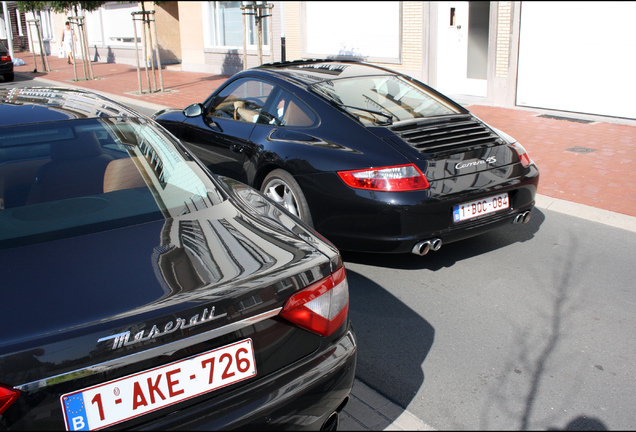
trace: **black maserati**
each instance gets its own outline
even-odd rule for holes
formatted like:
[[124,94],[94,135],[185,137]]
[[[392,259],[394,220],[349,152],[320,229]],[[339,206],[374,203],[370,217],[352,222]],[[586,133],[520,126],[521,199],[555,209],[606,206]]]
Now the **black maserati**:
[[177,136],[212,171],[247,183],[283,205],[343,250],[392,253],[412,252],[421,255],[440,248],[442,244],[473,236],[506,224],[527,222],[534,206],[540,172],[520,143],[484,123],[458,104],[412,77],[379,66],[357,61],[307,60],[268,64],[237,73],[202,102],[178,110],[174,109],[158,111],[153,117]]
[[355,374],[356,339],[348,317],[349,298],[346,272],[338,251],[297,218],[244,183],[213,175],[164,129],[149,118],[91,92],[46,88],[0,90],[0,261],[2,280],[0,331],[0,430],[89,430],[105,428],[177,430],[256,429],[334,429],[351,390]]

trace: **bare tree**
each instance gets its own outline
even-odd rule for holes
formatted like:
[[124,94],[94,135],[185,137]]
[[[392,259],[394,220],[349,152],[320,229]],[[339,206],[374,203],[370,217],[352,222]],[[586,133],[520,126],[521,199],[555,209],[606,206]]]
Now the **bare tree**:
[[243,16],[243,29],[244,51],[243,55],[244,57],[244,69],[247,69],[247,53],[246,44],[247,46],[246,37],[247,37],[245,16],[250,15],[254,16],[257,32],[257,37],[256,35],[257,42],[258,64],[262,64],[263,27],[263,20],[268,17],[272,17],[271,10],[274,6],[272,3],[265,3],[261,1],[248,1],[243,3],[240,8],[241,8]]
[[[139,49],[137,43],[137,21],[142,22],[142,38],[144,66],[145,69],[149,92],[158,91],[157,86],[155,70],[156,63],[160,79],[160,91],[164,92],[164,86],[160,53],[155,16],[155,10],[146,11],[145,2],[140,0],[139,5],[142,11],[133,12],[132,16],[135,33],[135,54],[137,61],[137,69],[139,89],[140,94],[143,94],[139,61]],[[152,75],[154,82],[154,90],[153,90],[148,67],[152,68]],[[152,5],[159,5],[163,3],[169,3],[169,1],[154,1]],[[148,55],[148,50],[150,50],[151,55]]]
[[[70,24],[78,26],[79,42],[85,79],[94,79],[92,64],[90,57],[86,27],[85,17],[80,15],[80,10],[91,12],[100,8],[107,1],[51,1],[47,4],[54,12],[71,14],[68,18]],[[74,62],[75,79],[77,80],[76,62]]]
[[[18,9],[22,12],[32,12],[35,16],[35,12],[44,10],[48,8],[53,11],[59,13],[75,14],[68,17],[70,23],[76,25],[78,28],[80,47],[84,69],[85,79],[93,79],[92,64],[90,60],[88,44],[86,33],[86,25],[84,21],[84,17],[79,15],[80,10],[89,11],[93,11],[98,9],[107,1],[17,1]],[[45,70],[48,70],[48,63],[41,47],[41,53]],[[42,38],[38,21],[35,19],[36,28],[38,32],[38,36],[41,44]],[[77,81],[77,73],[74,63],[75,78]]]
[[35,24],[39,45],[40,43],[40,55],[44,71],[48,73],[49,69],[48,63],[42,43],[42,35],[39,20],[35,18],[36,12],[46,9],[48,3],[44,1],[21,1],[17,3],[19,11],[24,13],[31,12],[34,18],[31,20],[27,20],[27,25],[33,58],[34,64],[34,72],[37,72],[37,64],[35,52],[35,41],[31,33],[31,23]]

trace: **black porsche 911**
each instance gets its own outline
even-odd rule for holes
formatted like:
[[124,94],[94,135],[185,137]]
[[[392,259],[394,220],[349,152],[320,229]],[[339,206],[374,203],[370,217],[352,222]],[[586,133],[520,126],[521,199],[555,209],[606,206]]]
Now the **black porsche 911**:
[[260,190],[298,216],[342,250],[393,253],[412,252],[421,255],[440,248],[442,244],[470,237],[505,224],[527,222],[534,205],[540,172],[523,147],[509,136],[488,126],[464,108],[428,86],[406,75],[363,62],[327,60],[308,60],[268,64],[237,73],[205,100],[181,110],[172,109],[159,111],[153,117],[173,133],[214,172],[240,180]]
[[217,177],[189,155],[186,149],[153,120],[91,92],[46,88],[0,90],[0,260],[2,291],[0,326],[0,430],[90,430],[104,428],[178,430],[254,429],[333,430],[353,386],[357,351],[355,336],[348,317],[349,298],[346,271],[337,250],[294,216],[252,188],[233,179]]

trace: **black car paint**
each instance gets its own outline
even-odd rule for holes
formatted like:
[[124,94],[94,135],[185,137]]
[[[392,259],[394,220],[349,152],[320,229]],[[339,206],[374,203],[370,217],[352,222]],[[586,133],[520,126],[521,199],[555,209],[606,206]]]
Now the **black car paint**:
[[[457,115],[447,117],[450,122],[465,118],[491,135],[493,143],[430,153],[420,152],[407,143],[397,132],[404,125],[447,121],[439,118],[401,122],[391,125],[365,127],[349,113],[311,90],[310,85],[315,81],[298,71],[304,66],[341,64],[352,65],[353,74],[397,74],[382,67],[365,64],[366,69],[356,70],[358,62],[312,60],[265,65],[240,72],[229,79],[202,104],[206,108],[216,94],[239,79],[257,79],[281,86],[298,97],[318,114],[320,123],[311,127],[284,128],[261,124],[242,124],[251,132],[241,134],[240,146],[244,155],[242,169],[223,173],[240,179],[258,189],[266,175],[274,169],[281,168],[291,173],[302,189],[310,209],[315,229],[343,250],[395,253],[409,252],[418,241],[439,237],[446,243],[466,238],[510,222],[518,214],[532,209],[539,179],[537,166],[522,167],[516,154],[491,128],[452,100],[411,77],[400,76],[424,88],[457,110]],[[430,189],[403,193],[367,191],[349,188],[338,178],[337,171],[400,165],[415,162],[431,184]],[[189,135],[181,135],[185,144],[214,172],[218,167],[201,149],[212,145],[206,135],[211,126],[203,124],[201,117],[186,118],[180,110],[169,110],[155,115],[157,121],[178,135],[187,129]],[[457,224],[452,224],[452,206],[501,193],[511,192],[510,210]],[[454,166],[458,163],[487,159],[495,156],[497,163],[472,166],[459,172]],[[504,173],[515,174],[506,181]]]
[[[328,275],[332,264],[314,249],[302,245],[302,241],[290,241],[289,236],[243,219],[245,230],[252,230],[291,250],[289,263],[268,263],[273,266],[282,265],[260,293],[263,302],[254,309],[239,311],[237,305],[247,296],[253,296],[255,292],[242,288],[256,273],[238,269],[230,280],[204,281],[192,276],[193,259],[180,248],[163,251],[165,255],[172,255],[166,263],[181,262],[179,271],[157,267],[163,264],[158,239],[163,238],[169,226],[161,221],[54,242],[1,250],[0,257],[4,268],[16,270],[5,273],[3,301],[5,305],[28,305],[31,312],[26,319],[24,308],[7,308],[3,317],[3,335],[0,347],[0,362],[3,382],[10,376],[13,384],[25,385],[76,371],[86,370],[94,365],[138,354],[175,339],[190,338],[240,319],[245,319],[277,306],[298,286],[303,286],[307,281],[297,280],[297,268],[303,261],[322,260],[320,275]],[[143,361],[108,372],[94,374],[78,380],[56,384],[25,392],[18,406],[10,408],[3,416],[14,429],[61,428],[60,394],[150,368],[231,342],[237,338],[253,338],[259,375],[268,376],[276,371],[276,365],[290,363],[323,350],[345,336],[346,328],[327,341],[275,318],[265,323],[228,334],[211,344],[203,342],[172,352],[159,353]],[[168,339],[152,339],[123,349],[113,350],[111,341],[97,342],[102,337],[131,330],[133,334],[180,318],[187,319],[213,307],[227,316]],[[217,390],[206,402],[226,408],[227,402],[223,395],[227,390]],[[236,255],[237,251],[224,250],[222,245],[209,242],[217,260],[221,252]],[[19,271],[25,261],[37,263],[37,271],[26,274]],[[143,424],[154,417],[161,424],[162,413],[143,417],[126,425]],[[39,423],[37,414],[50,412],[59,412]],[[18,287],[42,287],[38,296]],[[185,301],[191,305],[186,311],[178,307]],[[346,361],[341,367],[352,368],[351,361]],[[246,407],[241,407],[246,417],[251,411]],[[278,384],[269,386],[270,393],[278,388]],[[303,374],[298,373],[297,379],[303,382]],[[215,291],[223,293],[220,297],[214,296]],[[220,425],[218,418],[209,420]],[[183,402],[187,407],[195,402]]]
[[[232,179],[209,175],[223,203],[188,217],[150,220],[130,226],[17,245],[11,242],[0,243],[0,260],[3,264],[3,310],[0,343],[0,382],[22,390],[22,395],[0,418],[1,427],[11,430],[40,429],[64,429],[60,395],[159,366],[245,338],[253,339],[258,373],[256,378],[179,403],[171,409],[177,415],[166,415],[165,408],[115,426],[125,428],[182,429],[185,423],[194,428],[275,428],[320,427],[333,412],[343,407],[354,380],[356,354],[355,337],[348,319],[334,335],[324,338],[301,329],[269,312],[281,307],[290,294],[330,274],[341,262],[337,250],[254,190]],[[60,121],[60,112],[66,112],[66,119],[79,115],[59,108],[43,109],[38,119],[23,116],[26,105],[12,108],[13,115],[0,116],[0,123],[11,125],[36,121]],[[180,319],[197,324],[166,336],[147,337],[155,326],[160,329]],[[186,247],[189,226],[213,226],[213,231],[201,229],[199,247]],[[137,342],[117,347],[109,337],[123,333],[142,336]],[[6,220],[25,216],[20,208],[3,210],[0,215]],[[223,328],[245,319],[248,324],[229,332]],[[138,114],[114,105],[118,112],[129,116]],[[200,263],[206,261],[218,264],[202,271]],[[265,313],[269,317],[249,325],[250,320]],[[214,340],[206,335],[222,331]],[[258,295],[259,302],[244,302]],[[202,316],[217,317],[203,322]]]

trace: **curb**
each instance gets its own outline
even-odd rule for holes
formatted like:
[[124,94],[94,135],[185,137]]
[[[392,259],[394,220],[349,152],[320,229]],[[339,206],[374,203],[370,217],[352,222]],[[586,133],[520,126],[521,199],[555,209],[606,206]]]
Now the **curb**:
[[601,209],[594,207],[537,194],[536,197],[536,207],[539,208],[581,218],[590,221],[599,223],[633,232],[636,232],[636,217]]
[[354,431],[377,430],[385,430],[406,431],[410,430],[427,431],[434,431],[435,429],[428,425],[408,411],[393,403],[358,379],[355,379],[349,401],[341,415],[338,429]]

